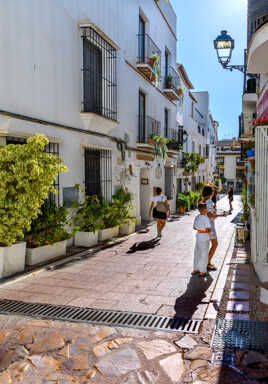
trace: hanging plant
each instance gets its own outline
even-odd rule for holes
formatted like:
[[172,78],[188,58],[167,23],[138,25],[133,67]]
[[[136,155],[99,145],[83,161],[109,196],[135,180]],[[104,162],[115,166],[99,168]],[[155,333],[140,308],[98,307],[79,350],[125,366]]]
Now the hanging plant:
[[159,159],[166,160],[168,156],[167,155],[167,144],[168,144],[170,140],[169,139],[159,135],[153,134],[149,137],[152,139],[153,143],[153,152],[155,159]]
[[261,126],[267,126],[268,124],[268,118],[266,117],[262,118],[259,118],[255,120],[254,121],[253,123],[254,127]]
[[152,68],[152,69],[151,80],[154,73],[155,77],[155,83],[158,85],[160,82],[160,58],[159,54],[155,52],[155,53],[152,54],[149,60],[149,63]]

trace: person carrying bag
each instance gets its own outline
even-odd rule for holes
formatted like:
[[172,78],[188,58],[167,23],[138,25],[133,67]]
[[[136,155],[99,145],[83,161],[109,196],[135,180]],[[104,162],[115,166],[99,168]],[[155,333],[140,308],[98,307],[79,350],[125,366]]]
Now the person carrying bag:
[[167,218],[167,214],[170,210],[167,198],[165,195],[162,195],[162,189],[158,187],[156,189],[156,196],[153,196],[151,205],[149,211],[149,213],[150,217],[153,211],[153,217],[157,222],[157,235],[158,237],[162,237],[162,231],[166,224]]

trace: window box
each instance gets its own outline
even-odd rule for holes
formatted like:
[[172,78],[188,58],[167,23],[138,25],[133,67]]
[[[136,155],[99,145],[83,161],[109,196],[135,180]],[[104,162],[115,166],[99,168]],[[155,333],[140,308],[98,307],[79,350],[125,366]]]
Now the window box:
[[110,240],[113,238],[118,236],[119,232],[119,226],[116,226],[112,228],[107,228],[99,231],[99,241],[103,241]]
[[[16,273],[24,271],[25,265],[26,242],[19,242],[14,244],[10,247],[6,246],[7,247],[0,247],[0,278],[7,277],[16,274]],[[1,265],[2,262],[2,267]]]
[[47,245],[39,247],[33,248],[27,248],[26,251],[26,265],[34,265],[46,262],[47,261],[52,260],[60,256],[62,256],[66,255],[67,241],[68,240],[62,240],[64,241],[57,242],[51,245]]
[[79,231],[75,233],[75,246],[82,247],[92,247],[98,244],[99,231],[93,232],[81,232]]

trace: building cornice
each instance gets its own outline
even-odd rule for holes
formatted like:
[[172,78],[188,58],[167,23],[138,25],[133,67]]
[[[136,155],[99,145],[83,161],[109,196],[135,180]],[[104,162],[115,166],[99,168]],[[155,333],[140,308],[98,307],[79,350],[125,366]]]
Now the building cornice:
[[185,85],[188,89],[194,89],[194,87],[188,76],[186,71],[183,65],[179,63],[177,63],[177,69]]

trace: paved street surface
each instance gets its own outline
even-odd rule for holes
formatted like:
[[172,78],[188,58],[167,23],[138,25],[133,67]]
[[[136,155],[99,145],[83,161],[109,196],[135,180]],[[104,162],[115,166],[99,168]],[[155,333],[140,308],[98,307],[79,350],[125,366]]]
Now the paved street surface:
[[[187,384],[260,384],[268,381],[268,355],[250,351],[235,350],[232,365],[217,364],[210,346],[217,313],[214,304],[220,305],[220,298],[223,292],[227,275],[229,285],[236,282],[236,278],[242,276],[239,268],[229,267],[232,253],[237,258],[240,250],[233,252],[233,244],[232,235],[234,228],[233,220],[239,208],[239,202],[236,198],[234,214],[226,218],[218,219],[218,229],[220,245],[214,260],[218,267],[218,271],[211,273],[207,279],[191,278],[194,240],[191,227],[196,212],[179,218],[169,223],[160,245],[144,250],[138,250],[133,245],[138,242],[147,242],[142,246],[147,249],[149,240],[153,238],[155,228],[151,228],[148,233],[135,234],[122,244],[101,251],[94,257],[52,272],[42,272],[6,285],[1,290],[1,298],[56,304],[65,304],[107,309],[115,309],[171,315],[205,317],[202,323],[198,334],[190,335],[180,333],[145,331],[135,329],[110,327],[26,318],[21,316],[10,316],[0,315],[0,384]],[[223,300],[225,308],[237,290],[231,287]],[[227,209],[227,199],[219,202],[219,207]],[[218,313],[225,316],[225,310]],[[242,269],[245,277],[245,264]]]
[[[31,302],[56,304],[147,313],[171,316],[176,315],[181,317],[185,316],[202,319],[206,313],[228,249],[234,232],[234,225],[233,220],[240,209],[239,197],[235,197],[233,214],[223,218],[218,218],[216,224],[219,241],[219,246],[212,262],[217,265],[218,270],[209,274],[207,278],[203,279],[198,276],[191,277],[195,236],[192,226],[197,211],[193,211],[189,214],[173,218],[168,224],[159,243],[155,238],[156,229],[154,225],[146,231],[135,234],[124,242],[113,247],[102,250],[90,258],[66,266],[58,270],[41,272],[15,282],[3,285],[0,291],[0,297]],[[228,202],[226,197],[218,202],[218,209],[228,209]],[[220,289],[214,292],[213,300],[218,301],[217,292],[223,290],[224,281]]]

